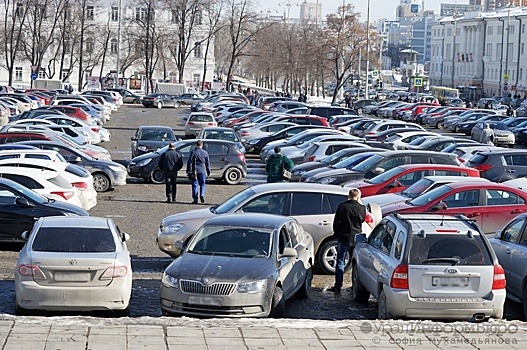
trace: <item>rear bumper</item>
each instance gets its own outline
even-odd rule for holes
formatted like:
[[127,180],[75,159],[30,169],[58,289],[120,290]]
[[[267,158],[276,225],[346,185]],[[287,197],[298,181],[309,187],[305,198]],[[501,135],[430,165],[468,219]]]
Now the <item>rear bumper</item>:
[[485,317],[492,317],[501,318],[506,297],[506,293],[505,289],[491,291],[486,298],[457,298],[453,297],[443,298],[414,298],[410,296],[408,290],[395,289],[385,286],[383,290],[386,296],[390,311],[394,316],[401,317],[417,318],[438,319],[450,319],[467,320],[472,319],[475,314],[484,314]]

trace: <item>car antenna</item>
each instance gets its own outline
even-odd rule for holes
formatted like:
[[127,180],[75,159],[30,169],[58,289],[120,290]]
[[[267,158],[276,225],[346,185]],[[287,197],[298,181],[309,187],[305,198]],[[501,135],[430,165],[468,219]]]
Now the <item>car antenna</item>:
[[444,213],[441,218],[441,221],[440,226],[444,226]]

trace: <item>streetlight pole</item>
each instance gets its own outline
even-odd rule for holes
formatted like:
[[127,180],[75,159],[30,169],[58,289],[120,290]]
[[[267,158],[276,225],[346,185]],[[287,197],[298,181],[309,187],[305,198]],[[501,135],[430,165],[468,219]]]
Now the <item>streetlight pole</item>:
[[370,16],[370,0],[368,0],[367,3],[367,13],[366,34],[366,82],[365,95],[365,99],[369,99],[369,82],[368,84],[369,76],[369,68],[370,60],[369,62],[370,44],[369,38]]
[[120,66],[120,62],[121,40],[121,30],[122,18],[121,20],[122,14],[122,0],[119,0],[118,9],[118,36],[117,41],[116,68],[116,77],[114,82],[115,88],[121,87],[119,86]]
[[[507,86],[509,78],[508,68],[509,52],[509,48],[510,28],[510,10],[511,4],[509,3],[507,11],[507,25],[506,32],[507,30],[506,41],[506,55],[505,60],[504,87],[506,87]],[[501,95],[501,90],[500,93]]]
[[457,13],[453,15],[454,22],[453,20],[454,27],[453,38],[452,57],[452,63],[451,82],[451,87],[454,88],[455,67],[455,55],[456,47],[457,27],[457,19],[459,18]]

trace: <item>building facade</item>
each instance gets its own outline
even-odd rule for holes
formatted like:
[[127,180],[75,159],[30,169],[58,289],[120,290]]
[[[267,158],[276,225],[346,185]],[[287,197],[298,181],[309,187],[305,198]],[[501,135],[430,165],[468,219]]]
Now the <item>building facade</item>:
[[322,4],[319,0],[315,3],[309,3],[311,2],[304,1],[304,2],[300,4],[300,20],[306,21],[307,20],[311,20],[320,23],[322,22]]

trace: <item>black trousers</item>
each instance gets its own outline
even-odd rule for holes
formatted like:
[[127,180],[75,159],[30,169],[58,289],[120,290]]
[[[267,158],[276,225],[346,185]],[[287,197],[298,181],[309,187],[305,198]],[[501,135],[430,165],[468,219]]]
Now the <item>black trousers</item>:
[[177,191],[176,183],[177,179],[177,172],[175,173],[165,173],[166,196],[168,198],[172,198],[170,199],[175,200]]

